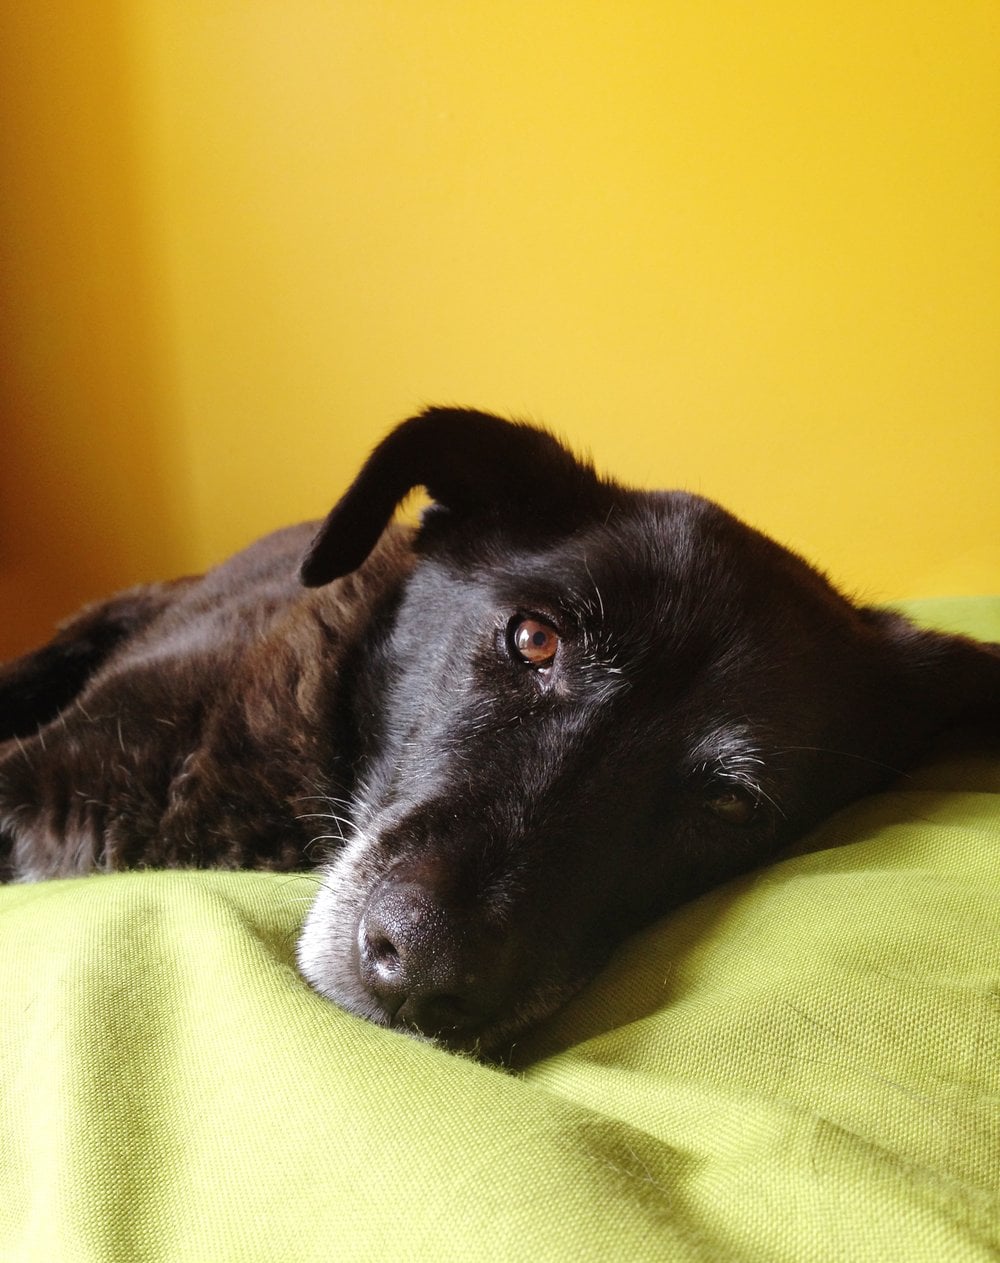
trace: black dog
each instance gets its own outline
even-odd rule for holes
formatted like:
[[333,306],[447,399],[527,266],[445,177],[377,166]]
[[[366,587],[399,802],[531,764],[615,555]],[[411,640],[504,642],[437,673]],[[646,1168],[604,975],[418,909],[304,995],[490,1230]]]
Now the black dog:
[[[1000,715],[1000,647],[918,630],[898,615],[851,605],[805,562],[704,499],[683,493],[641,493],[600,478],[544,432],[476,412],[437,409],[404,423],[381,444],[305,550],[316,525],[277,532],[205,576],[134,590],[80,614],[46,647],[0,670],[0,862],[9,881],[145,866],[303,867],[318,833],[331,841],[298,951],[302,972],[317,989],[351,1012],[489,1055],[556,1008],[597,970],[618,941],[681,901],[765,860],[825,815],[892,777],[941,728]],[[435,501],[416,532],[387,525],[397,503],[417,484]]]

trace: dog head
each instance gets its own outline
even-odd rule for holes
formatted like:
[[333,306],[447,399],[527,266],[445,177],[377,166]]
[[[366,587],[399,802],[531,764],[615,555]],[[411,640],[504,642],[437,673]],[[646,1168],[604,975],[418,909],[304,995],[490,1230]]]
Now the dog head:
[[1000,715],[1000,648],[918,630],[899,616],[851,605],[805,562],[705,499],[679,492],[642,493],[602,479],[544,432],[479,413],[438,409],[406,422],[379,446],[317,535],[301,571],[306,585],[322,585],[362,565],[403,495],[422,484],[433,499],[414,541],[417,561],[391,614],[364,645],[356,699],[362,733],[351,835],[327,864],[299,946],[300,968],[317,989],[351,1012],[489,1055],[556,1008],[594,974],[620,940],[683,900],[765,860],[825,815],[893,776],[935,731],[968,718]]

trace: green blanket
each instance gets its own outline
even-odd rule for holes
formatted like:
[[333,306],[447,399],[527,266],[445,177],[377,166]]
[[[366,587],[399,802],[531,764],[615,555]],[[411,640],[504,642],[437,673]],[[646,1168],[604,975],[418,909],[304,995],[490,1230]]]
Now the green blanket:
[[[292,943],[314,886],[310,877],[168,873],[103,877],[0,889],[3,1024],[0,1040],[0,1258],[6,1261],[147,1260],[504,1260],[945,1261],[996,1259],[1000,1244],[1000,759],[983,752],[941,756],[892,789],[842,812],[811,838],[809,850],[711,893],[629,943],[592,987],[519,1049],[514,1073],[487,1068],[348,1017],[313,994],[295,974]],[[1000,640],[1000,600],[924,607],[929,620]]]

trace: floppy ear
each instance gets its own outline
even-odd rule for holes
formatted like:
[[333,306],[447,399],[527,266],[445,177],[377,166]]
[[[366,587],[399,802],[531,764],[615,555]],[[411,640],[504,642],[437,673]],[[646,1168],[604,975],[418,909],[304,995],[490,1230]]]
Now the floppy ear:
[[525,515],[543,513],[547,530],[567,530],[612,498],[612,484],[603,483],[589,465],[579,461],[550,435],[530,425],[504,420],[491,414],[465,409],[433,408],[400,424],[372,453],[351,486],[326,518],[302,562],[300,577],[307,587],[321,586],[356,569],[370,553],[399,503],[414,487],[423,486],[438,505],[468,519],[508,521],[529,528]]
[[901,720],[911,726],[912,736],[929,735],[955,725],[985,723],[1000,735],[1000,644],[975,641],[971,638],[921,629],[901,615],[872,609],[863,611],[865,618],[880,631],[888,654],[886,679],[903,708]]

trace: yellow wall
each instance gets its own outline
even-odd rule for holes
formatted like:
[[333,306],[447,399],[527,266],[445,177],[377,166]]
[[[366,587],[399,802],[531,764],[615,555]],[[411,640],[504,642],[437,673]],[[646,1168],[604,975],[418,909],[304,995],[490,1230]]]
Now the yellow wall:
[[542,418],[627,480],[700,489],[799,548],[851,588],[874,598],[1000,590],[1000,19],[995,0],[714,3],[707,0],[504,0],[67,0],[55,6],[5,2],[0,40],[5,118],[0,230],[5,370],[0,461],[0,654],[21,648],[82,599],[137,580],[202,567],[271,526],[324,512],[377,434],[426,401],[463,402]]

